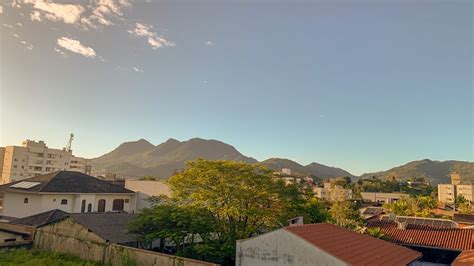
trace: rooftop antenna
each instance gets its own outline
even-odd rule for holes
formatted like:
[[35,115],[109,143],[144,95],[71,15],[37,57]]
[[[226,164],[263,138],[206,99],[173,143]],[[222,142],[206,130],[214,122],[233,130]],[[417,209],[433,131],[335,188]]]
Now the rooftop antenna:
[[73,132],[72,134],[71,132],[69,140],[65,148],[66,151],[68,152],[72,152],[72,143],[74,136]]

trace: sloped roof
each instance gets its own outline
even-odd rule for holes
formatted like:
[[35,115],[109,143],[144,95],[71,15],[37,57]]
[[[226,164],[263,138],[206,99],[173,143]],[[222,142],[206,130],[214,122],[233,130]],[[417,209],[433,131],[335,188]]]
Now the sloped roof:
[[69,216],[69,213],[67,213],[61,210],[56,209],[44,212],[23,218],[15,220],[8,222],[12,224],[25,225],[34,227],[38,227],[46,225],[67,217]]
[[470,214],[454,214],[453,219],[453,221],[460,223],[469,224],[474,224],[474,215]]
[[461,254],[453,261],[451,265],[454,266],[470,266],[474,265],[474,250],[469,250],[471,251],[465,251],[461,252]]
[[129,234],[127,230],[127,226],[132,220],[135,216],[133,214],[122,212],[109,212],[107,213],[80,213],[70,214],[70,218],[88,229],[102,238],[112,243],[122,243],[133,242],[137,240],[133,235]]
[[367,235],[357,233],[347,229],[330,224],[322,223],[320,224],[296,225],[287,227],[284,229],[298,236],[319,248],[347,263],[351,265],[406,265],[420,258],[422,254],[416,251],[384,241]]
[[391,242],[408,245],[426,246],[444,249],[457,250],[470,250],[474,248],[474,230],[470,229],[448,228],[444,228],[422,225],[408,224],[405,229],[398,228],[398,224],[396,222],[384,221],[376,221],[369,223],[368,227],[379,227],[386,236]]
[[[22,180],[10,183],[0,186],[0,190],[12,192],[19,192],[23,191],[28,192],[36,192],[43,193],[41,192],[58,193],[128,193],[132,194],[135,192],[113,184],[108,182],[79,172],[69,171],[59,171]],[[35,182],[40,184],[27,188],[15,187],[22,182]]]

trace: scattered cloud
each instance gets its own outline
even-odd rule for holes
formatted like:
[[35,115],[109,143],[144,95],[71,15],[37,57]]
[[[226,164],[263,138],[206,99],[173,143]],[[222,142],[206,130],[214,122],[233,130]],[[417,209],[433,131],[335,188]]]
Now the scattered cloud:
[[23,27],[22,23],[17,22],[19,23],[16,24],[20,27]]
[[40,12],[38,11],[34,11],[30,13],[30,18],[32,21],[36,21],[40,22],[42,21]]
[[23,45],[24,45],[26,50],[31,51],[33,49],[33,45],[32,44],[27,42],[23,40],[19,42]]
[[212,46],[215,44],[211,41],[209,40],[205,42],[205,46]]
[[153,32],[153,27],[154,26],[143,23],[137,22],[134,29],[128,31],[133,35],[139,37],[146,37],[148,40],[148,44],[153,48],[151,49],[156,49],[164,47],[174,47],[175,43],[171,41],[166,40],[163,36],[159,36],[154,30]]
[[10,29],[14,29],[14,26],[13,26],[9,24],[5,24],[4,22],[3,26]]
[[61,47],[72,52],[83,55],[84,56],[89,58],[93,58],[97,56],[94,50],[90,47],[88,47],[84,45],[79,41],[74,39],[71,39],[66,37],[62,37],[58,39],[57,40],[57,44]]
[[33,8],[37,10],[36,17],[38,13],[41,18],[45,18],[52,21],[59,21],[63,22],[67,24],[73,24],[80,20],[81,14],[85,11],[84,7],[78,4],[61,4],[46,0],[26,0],[22,3],[27,4],[32,4]]
[[58,48],[56,47],[54,47],[54,51],[58,53],[62,56],[67,57],[66,53]]
[[133,70],[136,72],[141,73],[145,72],[143,70],[137,67],[133,67]]
[[0,14],[3,14],[3,6],[0,6]]

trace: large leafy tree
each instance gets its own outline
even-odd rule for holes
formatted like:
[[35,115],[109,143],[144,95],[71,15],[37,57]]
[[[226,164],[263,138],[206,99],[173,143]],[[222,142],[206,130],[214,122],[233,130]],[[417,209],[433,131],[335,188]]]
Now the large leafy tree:
[[312,191],[298,184],[286,186],[282,180],[273,176],[271,171],[262,166],[230,161],[210,161],[200,159],[187,163],[187,169],[171,177],[168,183],[172,192],[172,197],[165,201],[155,201],[155,208],[143,211],[131,225],[130,230],[142,240],[145,246],[149,245],[149,241],[155,237],[166,238],[174,242],[184,255],[218,262],[224,264],[233,264],[236,240],[246,238],[287,224],[287,220],[296,216],[304,216],[306,222],[321,222],[326,220],[328,216],[324,205],[313,197]]

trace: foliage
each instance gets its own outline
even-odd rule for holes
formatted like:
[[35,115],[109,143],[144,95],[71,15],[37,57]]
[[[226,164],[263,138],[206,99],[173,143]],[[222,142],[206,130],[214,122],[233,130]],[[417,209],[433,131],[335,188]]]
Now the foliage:
[[430,196],[434,197],[436,192],[436,188],[426,183],[424,178],[411,178],[408,180],[413,181],[420,182],[422,183],[412,187],[405,182],[402,182],[398,177],[392,176],[385,180],[373,176],[369,178],[362,178],[350,186],[351,187],[356,198],[359,196],[360,198],[360,192],[386,192],[384,193],[397,192],[404,193],[417,196],[420,195],[426,196]]
[[356,207],[354,203],[346,201],[337,201],[332,204],[329,213],[331,216],[330,220],[333,224],[353,230],[358,231],[362,230],[364,224],[359,212]]
[[7,251],[0,251],[0,266],[14,266],[18,265],[33,266],[41,265],[56,266],[77,266],[81,265],[86,266],[101,265],[97,262],[83,260],[75,256],[70,255],[61,253],[50,252],[35,250],[17,249],[19,250]]
[[336,178],[333,182],[334,185],[343,187],[344,188],[349,188],[352,182],[351,177],[347,176],[343,176],[345,177],[340,177]]
[[402,198],[394,202],[389,204],[385,204],[384,207],[390,211],[398,215],[407,216],[432,217],[430,210],[436,208],[436,200],[429,196],[415,196],[417,197]]
[[155,176],[147,175],[148,176],[144,176],[139,179],[139,180],[144,181],[155,181],[156,179],[156,177]]
[[242,239],[286,225],[288,219],[298,216],[304,216],[306,222],[323,222],[329,217],[323,204],[314,198],[312,191],[298,184],[286,186],[283,181],[273,176],[270,170],[263,166],[230,161],[209,161],[201,159],[187,163],[187,169],[171,177],[168,183],[172,192],[172,197],[158,203],[151,209],[144,209],[130,225],[130,232],[135,233],[146,248],[155,238],[165,238],[174,242],[177,246],[179,255],[212,261],[224,264],[234,264],[236,240]]
[[470,202],[463,197],[462,195],[458,195],[455,199],[455,205],[457,209],[460,214],[470,214],[471,211]]
[[376,227],[370,227],[372,228],[367,228],[365,233],[373,237],[380,238],[378,239],[386,240],[387,238],[383,233],[381,229],[382,228]]

